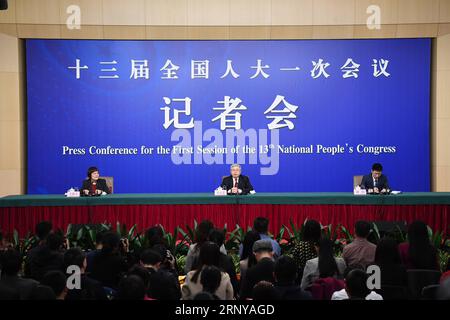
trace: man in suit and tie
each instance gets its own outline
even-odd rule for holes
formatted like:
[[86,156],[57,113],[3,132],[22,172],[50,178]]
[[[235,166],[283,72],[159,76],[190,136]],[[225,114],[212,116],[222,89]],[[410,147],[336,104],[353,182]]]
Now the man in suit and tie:
[[221,185],[223,189],[227,190],[227,193],[234,195],[240,194],[245,195],[252,192],[254,190],[252,186],[248,177],[241,174],[241,168],[239,164],[232,164],[230,171],[230,176],[224,177]]
[[361,184],[361,188],[366,189],[368,193],[376,194],[385,193],[390,193],[390,188],[388,182],[388,180],[386,176],[382,174],[383,166],[379,163],[373,164],[371,174],[365,175],[362,180]]

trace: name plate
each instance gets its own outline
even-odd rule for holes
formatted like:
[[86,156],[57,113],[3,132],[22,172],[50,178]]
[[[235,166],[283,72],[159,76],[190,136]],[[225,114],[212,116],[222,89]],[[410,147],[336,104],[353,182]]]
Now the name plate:
[[355,194],[353,195],[367,195],[367,191],[366,189],[356,188],[355,188],[353,193]]
[[77,191],[73,189],[69,189],[65,194],[66,197],[80,197],[80,191]]
[[227,191],[221,188],[218,188],[220,189],[216,189],[214,192],[214,195],[217,196],[225,196],[227,195]]

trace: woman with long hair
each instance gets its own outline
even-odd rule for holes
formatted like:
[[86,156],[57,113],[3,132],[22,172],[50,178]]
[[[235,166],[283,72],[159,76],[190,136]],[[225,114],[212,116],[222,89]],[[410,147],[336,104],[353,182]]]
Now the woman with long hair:
[[422,269],[439,270],[437,251],[430,241],[427,225],[421,221],[414,221],[409,225],[407,234],[408,242],[399,245],[399,250],[402,262],[407,269]]
[[330,277],[337,278],[342,278],[343,274],[345,270],[346,266],[344,259],[342,258],[335,257],[334,253],[333,242],[328,239],[323,239],[319,241],[317,249],[318,257],[307,261],[305,267],[302,278],[301,285],[302,289],[305,289],[312,285],[317,279],[322,278],[326,278]]
[[[192,300],[196,295],[204,290],[203,286],[200,280],[203,269],[207,266],[213,266],[220,269],[220,249],[217,244],[210,242],[204,242],[199,249],[199,263],[195,269],[187,273],[185,283],[182,288],[182,300]],[[232,286],[229,275],[221,269],[221,281],[219,286],[214,294],[222,300],[233,300],[234,295]]]

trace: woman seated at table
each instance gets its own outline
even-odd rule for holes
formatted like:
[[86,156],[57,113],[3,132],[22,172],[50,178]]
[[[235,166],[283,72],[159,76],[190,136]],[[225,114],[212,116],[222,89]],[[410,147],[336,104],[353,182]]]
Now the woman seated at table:
[[86,196],[92,196],[104,194],[109,194],[110,190],[106,183],[106,180],[102,179],[99,179],[99,172],[98,168],[94,167],[90,167],[87,172],[87,179],[83,180],[81,195]]

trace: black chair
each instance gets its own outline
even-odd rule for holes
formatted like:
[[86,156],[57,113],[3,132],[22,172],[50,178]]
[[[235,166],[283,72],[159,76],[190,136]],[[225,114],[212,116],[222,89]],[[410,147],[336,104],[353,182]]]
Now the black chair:
[[383,285],[380,289],[374,290],[383,297],[383,300],[406,300],[410,297],[409,296],[408,288],[401,286],[387,285]]
[[439,284],[439,281],[441,274],[439,271],[435,270],[411,269],[407,270],[408,282],[408,286],[411,299],[422,299],[422,292],[423,288],[428,286],[433,285]]
[[437,296],[437,292],[440,287],[439,283],[434,285],[431,285],[427,286],[422,289],[422,298],[426,300],[436,300]]

